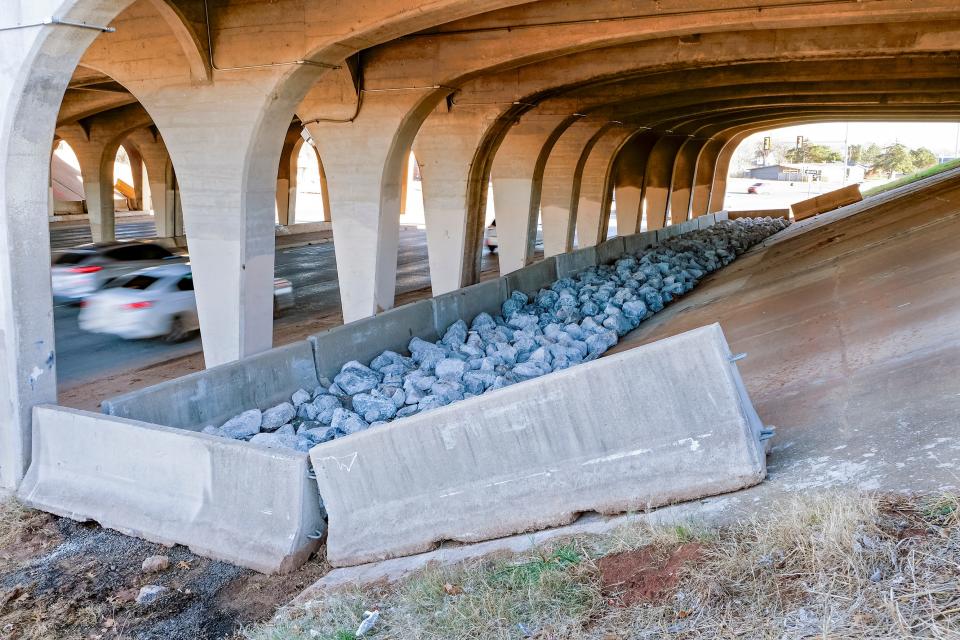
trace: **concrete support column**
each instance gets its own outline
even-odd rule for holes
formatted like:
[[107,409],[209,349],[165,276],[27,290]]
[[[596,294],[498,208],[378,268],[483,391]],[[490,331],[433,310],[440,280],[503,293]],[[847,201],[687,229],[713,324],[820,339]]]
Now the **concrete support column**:
[[346,323],[369,316],[393,307],[395,295],[403,156],[407,155],[419,126],[431,110],[430,93],[438,90],[411,90],[396,92],[372,93],[364,98],[361,115],[350,122],[310,122],[309,117],[301,116],[321,155],[328,181],[343,318]]
[[126,144],[124,147],[129,158],[135,196],[131,204],[133,210],[139,211],[143,211],[144,207],[143,182],[143,161],[139,152],[133,145]]
[[697,217],[707,214],[710,197],[718,155],[723,145],[723,141],[715,139],[710,139],[703,148],[698,159],[691,198],[691,217]]
[[175,214],[174,194],[175,190],[175,178],[172,163],[168,160],[163,167],[157,169],[157,178],[153,178],[149,168],[148,173],[151,187],[151,195],[156,235],[161,238],[172,238],[183,234],[181,221],[181,232],[177,233]]
[[526,266],[532,258],[536,237],[537,220],[539,216],[544,169],[556,142],[560,136],[577,118],[539,114],[528,114],[510,129],[499,146],[492,165],[491,176],[496,215],[500,274],[506,274]]
[[295,223],[295,213],[296,207],[299,151],[304,141],[300,134],[301,126],[292,126],[288,129],[281,152],[276,182],[276,200],[277,220],[280,225],[288,226]]
[[606,240],[613,189],[613,166],[618,153],[623,144],[631,134],[632,130],[619,126],[612,126],[605,129],[588,151],[583,163],[576,221],[578,244],[579,248],[594,246]]
[[[114,181],[113,172],[117,147],[94,141],[87,141],[70,138],[68,142],[75,153],[80,167],[84,193],[84,202],[88,217],[92,240],[96,242],[107,242],[115,240]],[[112,148],[113,155],[109,154]]]
[[316,156],[318,165],[320,180],[321,195],[323,210],[321,220],[329,222],[332,221],[328,184],[325,170],[323,162],[318,150],[312,144],[311,146]]
[[[76,61],[97,34],[85,30],[57,31],[61,41],[49,39],[58,27],[0,30],[0,142],[0,488],[15,489],[29,464],[32,440],[31,415],[33,405],[57,402],[53,309],[50,278],[49,211],[50,185],[50,148],[59,106]],[[31,24],[56,13],[60,5],[49,0],[38,0],[34,3],[4,4],[4,24]],[[33,78],[25,72],[28,66],[34,70]]]
[[659,229],[665,227],[668,208],[675,156],[686,137],[668,135],[663,137],[653,145],[647,165],[642,198],[644,215],[647,223],[647,230]]
[[408,193],[409,182],[412,178],[411,173],[410,155],[408,154],[403,161],[401,172],[402,177],[400,199],[400,215],[403,216],[406,212],[406,208]]
[[156,236],[162,238],[175,237],[173,206],[168,206],[168,192],[172,191],[173,172],[172,165],[166,147],[158,134],[150,128],[142,128],[131,133],[128,139],[131,143],[127,146],[128,152],[134,144],[146,170],[150,193],[149,209],[153,212]]
[[709,214],[723,210],[730,162],[738,145],[749,133],[743,133],[725,141],[717,157],[710,194],[708,209]]
[[[449,111],[436,111],[427,118],[417,135],[413,147],[421,176],[432,291],[434,296],[468,285],[465,260],[467,229],[471,222],[468,201],[470,190],[474,188],[471,167],[477,161],[478,147],[498,111],[492,107],[477,109],[456,109]],[[409,178],[409,171],[403,171],[404,179]]]
[[642,191],[647,160],[651,149],[656,140],[655,136],[643,133],[631,137],[622,147],[617,157],[614,170],[615,180],[615,193],[617,217],[617,236],[631,235],[640,232],[642,223]]
[[546,163],[543,175],[541,197],[541,217],[543,226],[544,252],[546,257],[572,251],[580,187],[580,178],[583,167],[581,158],[585,159],[605,124],[582,120],[573,124],[559,137]]
[[705,140],[688,138],[682,144],[677,153],[674,165],[669,206],[669,215],[670,225],[686,221],[690,214],[692,193],[697,163],[700,153],[707,141]]
[[[212,367],[272,348],[273,339],[273,300],[276,178],[282,145],[299,94],[276,90],[277,79],[289,69],[269,68],[248,72],[225,72],[209,84],[173,85],[151,95],[150,112],[175,165],[178,190],[173,193],[174,232],[177,233],[177,194],[182,201],[183,223],[190,253],[206,367]],[[319,70],[301,69],[302,74],[320,74]],[[229,105],[229,117],[225,117],[223,105]]]

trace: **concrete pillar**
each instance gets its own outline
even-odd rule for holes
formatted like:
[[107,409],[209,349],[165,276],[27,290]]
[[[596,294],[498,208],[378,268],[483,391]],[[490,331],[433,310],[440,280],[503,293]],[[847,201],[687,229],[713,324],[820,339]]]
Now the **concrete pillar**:
[[698,160],[700,153],[707,141],[702,139],[689,138],[682,143],[677,153],[674,165],[669,206],[669,216],[670,224],[687,221],[690,214],[693,185]]
[[528,114],[508,131],[498,149],[492,164],[491,175],[497,223],[499,266],[501,275],[517,270],[527,265],[532,258],[536,237],[536,230],[540,209],[544,170],[556,142],[567,128],[577,121],[577,117]]
[[152,127],[137,129],[129,135],[127,149],[135,148],[146,170],[150,194],[149,208],[153,212],[156,236],[162,238],[170,238],[176,235],[174,227],[174,213],[172,205],[168,205],[168,192],[172,192],[173,170],[167,149],[158,133]]
[[[403,161],[401,172],[402,177],[400,199],[400,215],[403,216],[406,212],[406,208],[408,193],[409,183],[411,179],[411,169],[410,156],[408,154]],[[437,295],[435,291],[433,295]]]
[[402,165],[420,125],[433,108],[432,94],[446,95],[449,91],[428,89],[378,93],[365,96],[359,116],[351,122],[310,122],[309,118],[301,116],[321,155],[328,181],[341,301],[344,321],[348,322],[370,316],[393,306],[395,297]]
[[647,230],[653,230],[663,228],[666,222],[675,157],[685,137],[670,135],[666,135],[656,142],[651,150],[646,169],[642,199],[643,203],[643,210],[647,225]]
[[613,166],[620,148],[633,131],[621,126],[612,126],[605,129],[588,151],[583,163],[576,220],[578,243],[579,248],[594,246],[606,240],[609,223],[610,206],[613,193]]
[[135,146],[128,144],[123,145],[129,159],[135,196],[131,204],[132,210],[139,211],[143,211],[144,207],[143,184],[143,161],[138,151]]
[[[435,111],[425,120],[416,137],[413,148],[421,174],[432,291],[433,295],[439,295],[467,285],[465,252],[476,250],[466,246],[468,225],[477,223],[470,219],[469,195],[476,175],[470,171],[477,159],[478,147],[497,111],[494,106],[483,109],[456,109],[448,111]],[[404,186],[409,178],[409,170],[403,170]]]
[[298,124],[289,128],[284,140],[279,163],[276,182],[276,200],[277,220],[280,225],[286,226],[295,224],[295,213],[296,207],[299,152],[304,141],[300,134],[301,128]]
[[[224,73],[219,82],[172,87],[151,95],[150,109],[175,166],[177,189],[166,204],[174,209],[174,231],[179,235],[177,195],[182,202],[182,224],[190,252],[206,367],[211,367],[261,352],[273,346],[273,290],[275,243],[276,179],[282,145],[297,99],[284,92],[276,93],[274,74],[283,74],[283,69],[270,69],[252,73]],[[229,116],[224,115],[224,105],[229,105]]]
[[[59,106],[72,72],[82,52],[98,34],[88,30],[51,27],[0,31],[0,140],[0,486],[12,490],[17,486],[30,460],[32,407],[37,404],[57,402],[53,311],[50,280],[50,253],[49,242],[50,152]],[[33,24],[57,12],[61,3],[45,0],[4,6],[4,24]],[[88,19],[90,15],[77,15],[78,20]]]
[[711,190],[719,152],[723,145],[723,141],[716,139],[711,139],[704,146],[698,159],[695,175],[691,200],[691,217],[697,217],[707,214]]
[[631,235],[640,231],[642,222],[641,215],[642,193],[646,165],[650,150],[656,141],[656,136],[644,133],[632,136],[623,146],[617,157],[614,170],[615,180],[615,193],[617,217],[617,236]]
[[602,123],[580,120],[568,127],[558,139],[551,152],[544,169],[541,194],[541,217],[543,226],[544,252],[546,257],[572,251],[582,169],[581,157],[585,160],[597,136],[606,125]]
[[321,195],[323,210],[321,220],[327,222],[332,221],[328,184],[323,162],[318,150],[312,144],[311,147],[316,155],[320,178]]
[[84,203],[90,227],[92,240],[96,242],[107,242],[115,240],[114,181],[113,172],[117,147],[96,141],[68,138],[68,142],[75,153],[79,163],[84,192]]
[[729,139],[725,141],[717,157],[710,194],[708,208],[708,213],[713,213],[723,210],[730,162],[737,147],[747,134],[741,134]]

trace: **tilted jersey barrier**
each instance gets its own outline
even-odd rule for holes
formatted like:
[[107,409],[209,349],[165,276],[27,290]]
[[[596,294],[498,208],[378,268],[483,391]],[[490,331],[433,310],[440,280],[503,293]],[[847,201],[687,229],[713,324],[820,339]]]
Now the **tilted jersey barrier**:
[[762,427],[741,384],[719,325],[715,324],[469,399],[312,448],[310,454],[329,517],[327,556],[333,566],[347,566],[428,551],[442,541],[474,542],[571,522],[582,512],[618,513],[645,509],[740,489],[760,482],[765,475],[765,458],[760,438]]
[[[717,326],[559,372],[319,446],[312,451],[321,491],[310,475],[308,454],[209,436],[198,432],[246,409],[265,409],[334,375],[347,360],[365,360],[387,349],[402,351],[413,336],[434,340],[452,323],[497,311],[513,291],[533,292],[579,270],[658,244],[663,239],[708,226],[727,216],[721,212],[658,230],[615,238],[600,245],[549,258],[502,277],[388,311],[263,353],[104,401],[104,415],[52,406],[37,407],[34,415],[33,462],[17,494],[32,506],[160,542],[184,544],[199,553],[270,573],[293,569],[315,549],[326,526],[322,501],[330,508],[330,559],[342,565],[426,549],[441,539],[476,540],[568,521],[579,511],[622,511],[727,491],[760,481],[764,472],[756,419]],[[470,487],[461,495],[476,507],[484,481],[495,484],[500,520],[449,530],[446,516],[429,520],[454,497],[440,498],[452,472]],[[699,385],[698,367],[724,373],[709,385],[710,411],[699,415],[688,394],[671,400],[673,391]],[[376,459],[391,465],[423,455],[393,476],[365,476]],[[395,541],[357,532],[365,526],[404,532]],[[503,465],[524,460],[537,465],[530,478]],[[488,467],[461,456],[471,447],[482,447]],[[389,527],[372,519],[380,506],[392,514]],[[650,354],[666,350],[671,356],[651,370]],[[654,388],[668,394],[654,402]],[[522,498],[523,508],[503,502]],[[668,444],[693,437],[688,446]],[[648,379],[647,371],[659,371],[657,380]]]

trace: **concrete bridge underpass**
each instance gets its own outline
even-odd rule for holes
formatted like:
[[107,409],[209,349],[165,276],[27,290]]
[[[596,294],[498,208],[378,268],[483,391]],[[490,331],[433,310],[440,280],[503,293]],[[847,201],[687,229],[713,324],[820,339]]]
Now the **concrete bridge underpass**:
[[539,220],[547,257],[600,243],[615,198],[619,235],[658,228],[721,210],[729,164],[736,146],[752,132],[793,123],[827,121],[955,121],[960,119],[960,8],[954,0],[687,1],[683,2],[446,0],[418,3],[372,0],[359,16],[351,3],[297,1],[274,3],[227,0],[0,0],[0,355],[0,485],[14,487],[29,463],[31,407],[56,400],[57,381],[49,268],[50,156],[54,141],[65,140],[77,155],[94,240],[114,238],[113,161],[122,144],[136,167],[145,167],[160,237],[185,236],[193,263],[206,366],[223,364],[271,348],[275,213],[290,223],[298,154],[305,143],[315,148],[334,239],[343,318],[350,322],[393,307],[396,289],[399,219],[411,149],[422,176],[431,289],[437,295],[478,281],[488,186],[497,211],[501,274],[531,263]]

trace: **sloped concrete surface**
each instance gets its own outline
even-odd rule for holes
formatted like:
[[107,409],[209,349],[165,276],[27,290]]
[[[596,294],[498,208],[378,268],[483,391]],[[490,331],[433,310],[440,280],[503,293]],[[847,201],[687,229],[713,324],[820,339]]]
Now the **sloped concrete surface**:
[[310,454],[329,518],[327,558],[336,567],[428,551],[444,540],[471,542],[568,523],[584,512],[614,513],[645,509],[735,490],[761,482],[765,472],[763,448],[759,440],[760,425],[743,390],[720,329],[714,324],[629,352],[562,371],[314,447]]
[[885,491],[956,491],[960,485],[960,281],[960,170],[800,222],[763,243],[628,336],[613,351],[626,350],[712,321],[720,323],[733,351],[749,354],[738,365],[755,406],[766,423],[778,426],[768,466],[768,481],[759,487],[732,496],[729,504],[742,507],[769,502],[782,493],[844,487]]

